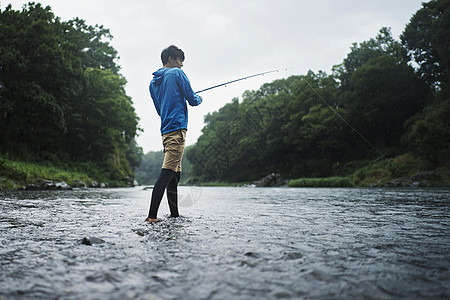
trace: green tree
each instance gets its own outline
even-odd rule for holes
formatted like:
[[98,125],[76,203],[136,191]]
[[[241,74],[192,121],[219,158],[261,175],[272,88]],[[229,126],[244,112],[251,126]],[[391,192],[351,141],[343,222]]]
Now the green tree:
[[139,147],[139,146],[134,138],[127,144],[127,145],[125,153],[126,154],[126,158],[130,165],[131,170],[134,172],[141,165],[142,161],[143,151],[142,147]]
[[[448,160],[449,131],[448,110],[449,97],[447,76],[448,42],[447,10],[449,0],[429,1],[425,7],[436,9],[431,12],[427,11],[425,21],[415,16],[408,30],[415,29],[417,36],[424,38],[420,42],[428,47],[417,47],[417,53],[423,54],[425,58],[419,65],[425,67],[417,73],[411,65],[407,54],[411,55],[412,47],[406,48],[393,38],[389,28],[382,28],[376,37],[359,44],[355,43],[341,65],[335,66],[331,76],[323,72],[314,73],[310,71],[306,76],[294,76],[263,85],[258,91],[245,91],[241,102],[236,99],[205,118],[206,125],[200,138],[187,152],[187,158],[193,163],[192,172],[197,180],[247,181],[257,179],[271,172],[280,173],[288,178],[301,177],[329,176],[349,172],[362,161],[383,155],[394,156],[409,150],[435,166]],[[439,78],[439,85],[433,94],[425,82],[425,78]],[[434,66],[433,73],[423,75],[419,72],[427,72]],[[432,50],[437,54],[424,53]]]
[[336,66],[334,71],[337,71],[337,75],[341,81],[343,89],[351,89],[351,77],[354,71],[355,71],[366,63],[371,59],[383,55],[387,55],[392,57],[397,61],[404,61],[406,57],[406,52],[400,43],[393,38],[390,28],[386,27],[382,27],[375,38],[372,38],[359,44],[353,43],[350,52],[344,60],[341,66]]
[[[346,119],[359,133],[349,131],[350,136],[345,139],[349,144],[350,152],[357,158],[363,158],[374,154],[378,156],[381,150],[393,155],[402,151],[399,137],[403,134],[403,124],[411,117],[422,109],[428,93],[426,86],[416,75],[408,63],[406,52],[402,44],[393,38],[389,28],[382,28],[376,37],[359,44],[354,44],[342,65],[334,67],[335,76],[340,79],[343,95],[340,102],[340,107],[345,109],[348,115]],[[352,141],[351,135],[357,139]],[[363,138],[359,137],[360,133]],[[365,140],[369,142],[371,147]],[[375,147],[376,151],[371,146]]]
[[125,152],[128,148],[128,144],[133,141],[137,129],[138,119],[133,108],[131,98],[126,95],[124,88],[127,80],[108,69],[104,70],[100,69],[87,68],[84,75],[86,82],[85,90],[80,101],[73,106],[74,112],[69,120],[69,129],[68,134],[70,142],[66,151],[74,158],[82,161],[86,160],[90,161],[94,161],[108,168],[113,168],[117,161],[115,157],[117,153]]
[[433,0],[423,4],[423,7],[414,14],[401,36],[402,42],[408,52],[409,58],[418,65],[418,72],[423,79],[432,87],[439,86],[441,82],[445,82],[449,80],[450,55],[450,0]]
[[198,140],[196,146],[186,150],[186,157],[196,166],[193,171],[193,176],[197,176],[203,180],[217,180],[228,176],[226,174],[230,169],[230,165],[235,157],[238,150],[239,132],[242,128],[238,127],[238,117],[239,101],[235,98],[231,102],[220,108],[218,112],[210,113],[205,116],[205,126],[202,131],[203,133]]
[[288,174],[290,178],[304,176],[329,176],[332,172],[334,163],[343,161],[350,156],[347,152],[348,148],[343,135],[349,130],[345,123],[339,118],[338,114],[346,119],[346,111],[340,105],[342,96],[339,85],[334,76],[329,76],[323,72],[316,74],[310,71],[306,76],[300,76],[292,89],[292,98],[286,105],[286,121],[282,128],[282,134],[289,153],[291,169]]
[[312,83],[318,91],[332,100],[331,104],[336,105],[337,97],[339,93],[338,84],[334,79],[322,72],[317,75],[311,72],[306,76],[295,76],[263,85],[258,91],[245,91],[241,104],[236,98],[217,112],[206,116],[206,125],[196,145],[187,152],[187,157],[193,164],[193,174],[203,180],[247,181],[258,179],[272,172],[280,173],[286,176],[296,176],[308,174],[330,174],[334,159],[342,159],[343,147],[337,140],[342,135],[343,123],[319,98],[314,89],[308,86]]
[[[140,165],[136,171],[136,180],[141,184],[149,185],[155,183],[160,173],[163,160],[164,156],[163,151],[151,151],[142,156],[142,161]],[[183,172],[184,174],[184,169]]]
[[418,115],[410,120],[408,126],[408,130],[404,136],[404,143],[408,146],[408,150],[424,161],[427,168],[436,168],[450,164],[450,88],[446,87],[436,95],[436,98]]
[[63,22],[53,14],[50,7],[43,7],[39,4],[29,3],[23,7],[22,11],[13,11],[10,5],[0,14],[0,152],[21,159],[50,161],[54,163],[93,162],[118,180],[132,175],[130,169],[138,164],[140,152],[133,142],[138,128],[138,118],[134,110],[131,98],[126,95],[124,87],[127,81],[118,73],[120,67],[116,64],[117,52],[108,44],[112,37],[108,30],[100,26],[87,26],[83,20],[77,18],[67,22]]
[[402,34],[401,39],[408,52],[411,62],[417,64],[417,72],[435,92],[428,95],[425,109],[409,120],[406,127],[406,132],[402,139],[408,150],[423,160],[430,168],[442,166],[450,162],[450,143],[449,139],[450,133],[449,115],[450,111],[450,13],[450,0],[434,0],[423,4],[422,8],[416,12]]
[[381,150],[385,147],[400,147],[399,140],[403,132],[403,123],[422,109],[426,98],[426,86],[415,75],[413,69],[404,62],[400,62],[396,60],[391,56],[385,55],[381,55],[373,58],[354,72],[351,79],[353,89],[350,95],[350,104],[347,106],[350,113],[349,120],[363,136],[370,140],[377,149]]
[[44,8],[39,4],[30,4],[21,12],[13,11],[9,5],[1,14],[0,19],[1,24],[0,31],[0,91],[2,116],[0,134],[0,147],[14,153],[29,152],[36,154],[42,151],[56,152],[61,143],[57,139],[68,130],[65,115],[70,100],[71,90],[66,81],[75,80],[76,74],[72,71],[71,64],[66,59],[64,51],[59,46],[61,40],[58,35],[61,25],[60,20],[54,16],[49,7]]

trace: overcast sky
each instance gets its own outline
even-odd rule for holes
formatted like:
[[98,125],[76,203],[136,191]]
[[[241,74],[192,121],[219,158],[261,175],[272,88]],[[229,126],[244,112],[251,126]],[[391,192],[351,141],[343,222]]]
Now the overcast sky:
[[[144,152],[162,150],[162,144],[159,130],[160,121],[148,92],[148,85],[154,71],[161,67],[160,54],[162,49],[173,44],[184,50],[186,58],[183,69],[189,78],[195,91],[238,78],[275,69],[289,69],[242,81],[202,93],[204,101],[199,107],[189,107],[188,145],[193,144],[201,134],[204,115],[217,110],[235,97],[240,97],[245,90],[256,90],[264,83],[294,75],[304,75],[309,70],[316,72],[320,70],[330,73],[333,65],[340,64],[349,52],[353,42],[359,43],[375,37],[381,27],[391,27],[393,35],[397,40],[412,16],[421,6],[422,0],[217,0],[127,0],[42,0],[37,2],[51,6],[53,13],[64,21],[79,17],[91,25],[99,24],[109,29],[114,37],[111,43],[120,55],[121,74],[129,81],[126,87],[127,94],[132,97],[136,111],[140,119],[140,127],[145,130],[137,139]],[[21,9],[25,1],[20,0],[8,1],[1,0],[2,11],[10,2],[14,9]]]

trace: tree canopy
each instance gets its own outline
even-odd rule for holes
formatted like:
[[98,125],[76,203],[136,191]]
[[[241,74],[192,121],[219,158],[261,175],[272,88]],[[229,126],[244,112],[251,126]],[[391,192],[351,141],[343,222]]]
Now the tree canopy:
[[377,36],[359,44],[353,44],[350,52],[340,65],[335,66],[331,75],[321,72],[309,72],[305,75],[295,76],[265,84],[258,91],[246,91],[240,100],[236,98],[217,111],[207,115],[202,133],[196,144],[187,150],[186,156],[192,163],[192,179],[200,181],[222,180],[227,181],[248,181],[258,179],[272,172],[281,173],[285,178],[308,177],[324,177],[336,175],[345,175],[361,162],[380,157],[392,157],[408,152],[421,159],[427,168],[442,166],[450,163],[450,100],[449,65],[450,51],[449,42],[450,0],[434,0],[427,3],[413,16],[401,37],[401,42],[394,39],[389,28],[381,28]]
[[23,7],[22,11],[14,11],[10,4],[0,14],[0,153],[19,159],[48,161],[54,163],[90,162],[100,167],[116,180],[132,175],[126,152],[129,158],[131,149],[139,153],[139,149],[132,145],[138,130],[138,118],[134,110],[132,101],[125,91],[126,80],[119,72],[117,52],[108,42],[113,38],[108,29],[98,25],[94,26],[87,25],[84,20],[78,18],[68,21],[62,21],[53,14],[49,6],[45,7],[35,3],[29,3]]
[[449,54],[450,44],[450,0],[434,0],[423,4],[423,8],[417,11],[411,19],[400,38],[411,61],[418,65],[418,75],[426,81],[431,87],[437,87],[449,80],[449,76],[450,58]]

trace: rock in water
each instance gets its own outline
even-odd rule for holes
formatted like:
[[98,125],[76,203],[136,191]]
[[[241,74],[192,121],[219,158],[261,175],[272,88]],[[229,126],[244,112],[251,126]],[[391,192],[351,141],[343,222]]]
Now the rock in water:
[[78,188],[85,188],[87,187],[85,183],[79,180],[75,180],[71,182],[70,185],[71,187]]
[[287,181],[282,179],[281,175],[279,174],[271,173],[260,180],[253,183],[257,186],[262,187],[277,187],[286,185]]
[[85,237],[81,240],[81,244],[87,245],[100,244],[105,243],[105,241],[99,238],[94,237],[90,237],[90,238]]
[[56,189],[56,185],[53,181],[49,180],[43,180],[40,184],[41,189],[44,190],[52,190]]
[[30,184],[23,188],[25,190],[72,190],[72,187],[65,182],[56,182],[56,183],[50,180],[43,180],[42,182],[37,185],[35,184]]
[[87,187],[91,188],[95,188],[99,187],[99,183],[96,181],[92,181],[90,185]]
[[58,182],[54,184],[56,185],[55,186],[57,190],[72,190],[72,187],[65,182]]

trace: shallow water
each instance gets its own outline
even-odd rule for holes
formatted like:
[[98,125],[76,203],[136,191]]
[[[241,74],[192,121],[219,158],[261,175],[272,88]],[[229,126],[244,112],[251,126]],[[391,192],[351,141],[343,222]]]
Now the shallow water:
[[[159,213],[160,222],[155,224],[144,223],[152,190],[137,188],[36,192],[0,192],[0,299],[406,299],[448,299],[450,295],[450,204],[449,190],[379,189],[323,189],[180,187],[180,218],[168,218],[168,204],[163,200]],[[84,237],[92,239],[93,246],[81,242]]]

